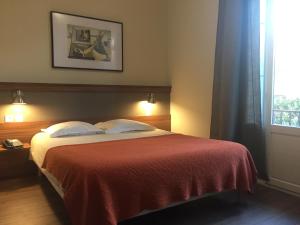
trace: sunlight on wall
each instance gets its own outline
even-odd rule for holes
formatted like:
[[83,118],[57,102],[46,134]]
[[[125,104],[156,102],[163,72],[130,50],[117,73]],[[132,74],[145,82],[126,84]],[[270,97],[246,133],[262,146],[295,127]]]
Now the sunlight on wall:
[[173,102],[171,104],[171,116],[172,114],[171,121],[171,130],[174,132],[182,133],[191,134],[186,128],[185,126],[186,122],[181,118],[185,118],[185,115],[187,115],[187,113],[184,107],[180,107],[180,105]]
[[[174,100],[171,104],[171,131],[176,133],[180,133],[199,137],[209,138],[210,132],[210,113],[207,113],[205,108],[203,111],[202,111],[198,109],[192,109],[191,107],[187,107],[183,104],[176,104]],[[207,118],[209,118],[209,122],[208,123]]]

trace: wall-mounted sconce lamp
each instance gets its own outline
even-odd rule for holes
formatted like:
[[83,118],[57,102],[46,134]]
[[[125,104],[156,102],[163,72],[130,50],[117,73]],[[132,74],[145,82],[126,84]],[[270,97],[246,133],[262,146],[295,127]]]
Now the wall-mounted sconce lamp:
[[155,104],[156,100],[155,95],[154,93],[149,93],[148,96],[148,100],[147,98],[148,103]]
[[10,107],[10,112],[4,116],[4,121],[7,122],[23,122],[24,120],[24,107],[22,106],[26,105],[26,103],[23,98],[24,95],[22,91],[21,90],[17,90],[12,93],[12,97],[13,99],[11,109]]
[[156,109],[157,108],[155,95],[154,93],[150,93],[147,95],[147,99],[145,99],[139,102],[139,106],[140,110],[145,116],[149,116],[153,115],[153,113]]
[[26,104],[23,98],[24,95],[22,91],[20,90],[16,90],[13,94],[13,103],[11,104],[18,105],[22,105]]

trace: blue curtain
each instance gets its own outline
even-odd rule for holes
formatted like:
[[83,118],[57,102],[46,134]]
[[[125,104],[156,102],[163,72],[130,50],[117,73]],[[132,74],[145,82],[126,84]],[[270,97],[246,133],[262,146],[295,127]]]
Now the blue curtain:
[[260,0],[219,0],[219,14],[217,36],[213,93],[213,99],[211,129],[211,138],[235,141],[245,145],[252,154],[259,173],[259,177],[267,180],[265,140],[262,122],[261,105],[260,66]]

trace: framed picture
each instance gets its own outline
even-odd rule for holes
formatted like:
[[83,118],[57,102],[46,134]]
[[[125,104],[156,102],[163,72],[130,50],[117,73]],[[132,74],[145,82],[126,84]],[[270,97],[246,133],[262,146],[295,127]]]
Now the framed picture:
[[50,14],[51,18],[52,51],[52,66],[55,68],[90,69],[95,70],[123,71],[123,24],[119,22],[104,20],[95,18],[87,17],[52,11]]

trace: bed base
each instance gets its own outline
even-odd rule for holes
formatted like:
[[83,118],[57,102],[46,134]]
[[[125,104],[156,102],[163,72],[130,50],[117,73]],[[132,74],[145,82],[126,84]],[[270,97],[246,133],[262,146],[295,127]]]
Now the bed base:
[[[201,196],[193,197],[188,200],[179,202],[173,203],[163,208],[152,210],[145,210],[140,213],[137,215],[127,219],[130,219],[145,215],[163,210],[181,205],[194,201],[204,198],[216,195],[220,195],[219,194],[232,192],[235,198],[232,200],[238,204],[242,204],[245,203],[245,199],[242,192],[235,190],[232,191],[228,191],[212,193],[208,193]],[[57,193],[61,198],[62,199],[64,198],[64,194],[62,189],[58,183],[58,181],[48,172],[44,169],[40,168],[38,170],[38,175],[40,178],[45,177]]]

